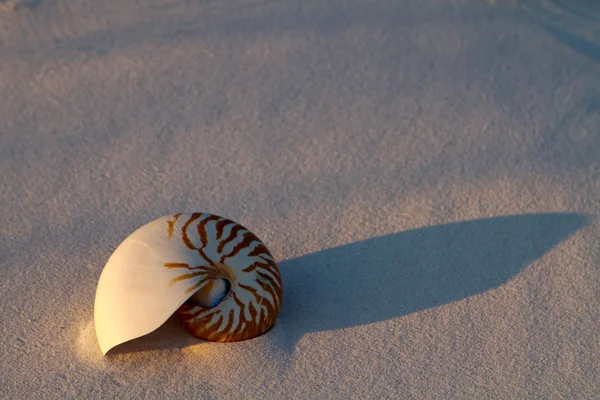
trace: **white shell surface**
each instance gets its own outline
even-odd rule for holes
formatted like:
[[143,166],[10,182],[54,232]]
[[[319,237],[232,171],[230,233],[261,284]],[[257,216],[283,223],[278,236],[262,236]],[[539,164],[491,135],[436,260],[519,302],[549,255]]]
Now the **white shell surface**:
[[96,293],[94,312],[95,327],[100,349],[104,354],[117,345],[152,332],[165,322],[190,296],[176,284],[171,286],[170,281],[179,274],[176,270],[162,268],[165,263],[175,261],[194,265],[199,262],[200,256],[188,251],[183,251],[181,242],[167,240],[168,233],[165,228],[168,217],[162,217],[142,227],[125,239],[110,257],[100,277]]

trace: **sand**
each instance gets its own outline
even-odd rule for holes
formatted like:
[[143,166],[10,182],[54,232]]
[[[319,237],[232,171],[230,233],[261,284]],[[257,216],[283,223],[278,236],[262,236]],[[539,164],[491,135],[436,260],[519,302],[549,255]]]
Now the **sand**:
[[[582,0],[512,1],[454,0],[292,1],[42,0],[3,2],[0,14],[0,399],[139,399],[143,398],[236,399],[599,399],[600,393],[600,3]],[[283,308],[274,328],[256,340],[227,344],[206,343],[188,335],[174,317],[151,335],[126,343],[102,357],[92,328],[95,288],[104,265],[118,244],[139,226],[167,213],[205,211],[229,217],[254,230],[279,261],[284,285]]]

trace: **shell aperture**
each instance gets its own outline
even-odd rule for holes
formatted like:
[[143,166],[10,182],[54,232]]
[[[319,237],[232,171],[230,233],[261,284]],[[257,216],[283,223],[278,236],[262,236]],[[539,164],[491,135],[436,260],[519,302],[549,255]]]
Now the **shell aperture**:
[[231,286],[230,282],[226,279],[222,278],[218,278],[213,281],[209,282],[202,288],[197,291],[190,297],[189,301],[205,308],[210,308],[214,307],[223,300],[228,293]]
[[210,341],[236,341],[249,339],[261,335],[273,325],[281,304],[282,286],[278,267],[273,257],[264,244],[248,229],[226,218],[206,213],[177,214],[160,218],[142,227],[125,239],[110,257],[100,277],[96,294],[94,313],[96,334],[103,355],[117,345],[152,332],[177,311],[186,329],[194,336]]

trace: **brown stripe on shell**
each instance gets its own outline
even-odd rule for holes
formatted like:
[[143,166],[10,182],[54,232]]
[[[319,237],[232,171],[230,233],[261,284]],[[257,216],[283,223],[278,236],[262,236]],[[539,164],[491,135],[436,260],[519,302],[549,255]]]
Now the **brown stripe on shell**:
[[253,264],[248,267],[245,268],[241,271],[246,272],[251,272],[255,270],[255,269],[259,267],[263,267],[267,265],[259,262],[254,262]]
[[222,262],[227,258],[233,257],[239,253],[239,251],[245,248],[249,247],[250,244],[255,241],[258,241],[258,239],[255,235],[248,231],[244,233],[242,241],[235,245],[235,246],[231,252],[225,255],[221,255],[221,262]]
[[282,285],[281,278],[277,264],[274,261],[270,260],[265,260],[268,266],[268,267],[263,269],[268,271],[275,276],[280,288]]
[[208,272],[212,271],[209,267],[205,266],[200,266],[190,267],[189,264],[181,263],[166,263],[165,262],[164,267],[168,269],[179,268],[185,268],[189,270],[193,270],[204,271]]
[[[171,284],[184,280],[200,276],[206,275],[206,272],[200,271],[199,272],[195,272],[187,274],[181,275],[171,279]],[[211,279],[208,277],[203,280]]]
[[203,310],[201,307],[194,305],[188,305],[184,304],[178,309],[178,313],[183,323],[187,325],[193,321]]
[[182,239],[184,243],[188,248],[193,250],[197,250],[197,249],[193,244],[189,238],[187,231],[188,228],[190,224],[201,216],[201,213],[193,213],[183,226],[182,229]]
[[234,322],[234,310],[232,309],[231,308],[228,316],[228,320],[227,324],[223,330],[224,333],[230,332]]
[[237,236],[240,230],[246,229],[242,226],[238,224],[236,224],[231,230],[229,235],[228,236],[225,240],[220,242],[218,247],[217,252],[220,253],[222,252],[224,247],[229,243],[234,240]]
[[211,221],[214,220],[218,220],[219,218],[220,217],[214,215],[210,215],[197,224],[197,231],[199,236],[202,243],[202,247],[204,247],[207,245],[208,241],[206,229],[206,224]]
[[265,245],[261,244],[259,244],[247,255],[250,257],[257,256],[266,255],[271,258],[273,258],[272,257]]
[[259,271],[258,270],[257,275],[264,279],[265,280],[267,280],[269,282],[270,286],[276,289],[276,291],[279,286],[273,279],[271,276],[266,274]]
[[193,293],[199,289],[204,283],[210,280],[210,278],[204,278],[196,283],[195,285],[187,289],[185,293],[187,294],[192,293]]
[[210,340],[218,330],[222,324],[223,320],[223,315],[220,315],[216,322],[213,323],[209,325],[203,329],[205,335],[207,335],[208,340]]
[[223,234],[225,226],[232,224],[236,223],[226,218],[220,218],[220,219],[216,224],[216,240],[220,240]]
[[259,303],[259,305],[262,300],[262,296],[259,295],[257,290],[255,288],[239,283],[238,286],[246,290],[252,294],[253,294],[256,300]]
[[178,213],[173,216],[173,220],[169,220],[167,221],[168,225],[168,238],[170,239],[172,236],[176,222],[181,214],[182,213]]
[[[255,281],[268,293],[272,296],[273,300],[276,302],[279,297],[270,285],[267,284],[260,280]],[[260,305],[271,305],[269,301],[265,302],[261,301]],[[263,298],[264,300],[264,295]]]
[[188,234],[187,230],[190,224],[199,218],[203,213],[193,213],[189,219],[182,228],[182,239],[184,243],[188,248],[192,250],[196,250],[200,255],[208,264],[212,265],[213,263],[206,255],[203,250],[204,245],[200,248],[195,247],[191,241]]
[[256,320],[256,318],[258,314],[255,307],[254,307],[253,303],[250,303],[248,307],[248,310],[252,320]]
[[180,263],[166,263],[165,262],[164,267],[168,269],[175,268],[182,268],[193,269],[188,265],[190,264]]

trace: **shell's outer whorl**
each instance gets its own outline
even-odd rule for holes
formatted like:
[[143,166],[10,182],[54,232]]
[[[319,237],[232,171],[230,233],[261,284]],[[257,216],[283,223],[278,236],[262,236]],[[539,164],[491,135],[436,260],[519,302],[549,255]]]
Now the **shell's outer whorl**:
[[254,234],[244,227],[228,219],[210,214],[195,213],[190,215],[175,215],[168,221],[168,232],[171,240],[180,240],[190,251],[197,252],[203,262],[193,266],[187,264],[165,263],[164,268],[180,270],[180,275],[171,280],[172,284],[182,281],[187,283],[186,293],[192,294],[217,278],[224,278],[230,281],[231,290],[219,304],[211,308],[205,308],[198,305],[184,305],[180,307],[179,313],[185,326],[193,335],[206,340],[217,341],[236,341],[250,339],[267,331],[273,324],[280,308],[282,289],[279,269],[273,257],[265,246]]
[[[111,256],[103,270],[97,287],[94,311],[95,326],[99,345],[104,355],[116,345],[152,332],[165,322],[173,313],[178,312],[188,330],[194,335],[203,339],[215,341],[233,341],[249,339],[265,332],[272,326],[280,309],[282,288],[278,266],[264,244],[246,228],[226,218],[206,213],[178,214],[160,218],[143,226],[123,241]],[[229,293],[213,308],[184,304],[198,290],[210,293],[215,281],[223,278],[229,282]]]

